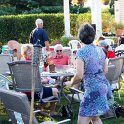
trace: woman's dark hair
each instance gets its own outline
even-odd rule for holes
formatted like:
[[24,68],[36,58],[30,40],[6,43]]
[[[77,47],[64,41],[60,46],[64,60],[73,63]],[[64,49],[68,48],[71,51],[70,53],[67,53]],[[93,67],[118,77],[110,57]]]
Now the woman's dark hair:
[[86,23],[86,24],[81,25],[79,29],[78,34],[79,38],[81,41],[82,42],[85,44],[90,44],[94,41],[95,35],[95,30],[94,29],[90,24]]

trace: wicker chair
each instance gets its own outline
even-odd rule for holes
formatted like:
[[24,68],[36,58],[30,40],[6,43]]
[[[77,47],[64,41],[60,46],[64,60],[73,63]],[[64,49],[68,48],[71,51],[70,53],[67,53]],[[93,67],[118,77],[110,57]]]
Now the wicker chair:
[[111,82],[113,80],[115,73],[115,65],[109,65],[108,67],[108,71],[105,75],[108,81]]
[[[106,77],[110,83],[113,81],[115,73],[115,65],[109,65],[108,67],[108,71],[105,76],[106,76]],[[101,116],[102,119],[106,119],[116,117],[114,105],[114,103],[110,105],[109,104],[110,109],[107,113]]]
[[0,54],[0,74],[8,75],[9,73],[9,69],[7,64],[8,62],[12,62],[12,56],[9,54]]
[[[8,113],[9,117],[10,117],[13,124],[29,124],[30,110],[30,105],[28,99],[26,95],[22,93],[8,90],[2,89],[0,89],[0,98],[1,98]],[[71,120],[69,119],[65,120],[64,120],[57,123],[50,121],[46,121],[40,124],[60,124]],[[36,110],[38,111],[34,111],[34,115],[33,119],[32,124],[39,124],[35,116],[36,113],[40,112],[40,110]]]
[[12,84],[12,81],[8,79],[8,78],[1,74],[0,75],[0,88],[6,89],[9,90],[9,86],[13,85]]
[[[8,63],[11,76],[12,78],[14,91],[15,90],[18,92],[31,92],[32,86],[31,87],[32,77],[32,67],[31,62],[27,61],[17,61],[9,63]],[[42,86],[41,85],[40,74],[36,74],[37,77],[35,81],[35,90],[36,92],[41,91]]]
[[[8,63],[12,79],[13,83],[13,89],[18,92],[22,92],[26,94],[27,94],[27,95],[30,101],[31,99],[32,83],[31,84],[32,80],[32,66],[31,62],[27,61],[14,61],[16,62]],[[33,69],[37,70],[35,74],[35,101],[42,103],[58,102],[59,102],[59,98],[55,96],[51,96],[46,98],[43,98],[41,97],[43,93],[43,86],[41,82],[41,79],[39,71],[39,67],[36,67]],[[50,117],[48,113],[45,113],[43,114]],[[39,98],[38,96],[37,98],[37,94],[41,95],[40,96],[40,100]],[[51,118],[53,119],[52,116]]]
[[115,55],[119,57],[120,56],[124,56],[124,50],[119,50],[115,52]]
[[[14,62],[8,63],[12,79],[13,83],[14,90],[18,92],[31,92],[32,88],[31,84],[32,80],[32,67],[31,62],[27,61],[16,61]],[[35,92],[41,92],[43,87],[41,80],[39,69],[39,67],[36,67],[33,69],[37,70],[35,76]]]
[[77,50],[78,49],[78,45],[80,45],[81,48],[81,43],[77,40],[70,40],[68,44],[71,48],[73,50]]
[[[113,91],[117,91],[118,92],[118,96],[120,100],[121,99],[120,94],[120,89],[121,87],[120,80],[122,72],[123,62],[123,57],[116,57],[118,58],[109,59],[109,65],[113,65],[111,64],[115,65],[115,70],[114,77],[109,81],[111,85],[114,84],[116,84],[116,88],[113,89]],[[112,71],[112,73],[113,73],[113,72]]]

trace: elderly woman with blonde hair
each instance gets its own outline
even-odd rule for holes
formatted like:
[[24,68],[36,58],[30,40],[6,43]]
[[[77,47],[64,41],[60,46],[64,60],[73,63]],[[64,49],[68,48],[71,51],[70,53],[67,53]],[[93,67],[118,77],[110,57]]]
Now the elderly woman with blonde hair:
[[[24,59],[24,60],[29,61],[33,60],[32,59],[33,51],[33,45],[29,44],[23,44],[21,48],[21,53]],[[58,96],[58,89],[56,88],[47,87],[43,87],[43,98],[49,97],[52,96]],[[53,102],[51,103],[50,104],[50,115],[53,116],[57,113],[55,111],[56,105],[56,104],[57,103]],[[40,96],[38,94],[40,93],[36,93],[36,97],[40,99]],[[43,109],[42,107],[41,109]]]
[[29,44],[23,44],[21,48],[21,54],[25,60],[32,60],[32,57],[33,45]]

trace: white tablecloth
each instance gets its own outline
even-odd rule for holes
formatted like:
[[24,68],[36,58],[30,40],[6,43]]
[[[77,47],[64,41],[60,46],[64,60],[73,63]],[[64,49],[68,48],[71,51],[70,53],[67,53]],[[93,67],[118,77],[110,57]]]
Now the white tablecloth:
[[39,75],[41,75],[41,77],[46,77],[48,76],[53,77],[51,76],[55,77],[66,76],[73,76],[74,74],[75,73],[67,72],[63,72],[65,73],[59,72],[53,73],[47,72],[43,72]]

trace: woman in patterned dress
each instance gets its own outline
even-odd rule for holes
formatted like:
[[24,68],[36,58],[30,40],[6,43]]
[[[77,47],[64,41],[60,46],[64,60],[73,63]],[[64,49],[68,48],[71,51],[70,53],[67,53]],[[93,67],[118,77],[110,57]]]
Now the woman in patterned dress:
[[102,48],[93,45],[93,43],[95,36],[95,31],[91,25],[89,24],[85,24],[81,26],[79,30],[79,39],[81,40],[82,44],[82,46],[77,53],[76,65],[76,69],[77,71],[74,77],[71,81],[71,82],[66,84],[69,86],[70,85],[71,86],[80,82],[82,79],[83,77],[84,85],[84,90],[85,88],[84,96],[80,104],[79,112],[78,117],[78,124],[90,124],[88,123],[92,122],[92,124],[102,124],[102,122],[99,116],[104,114],[109,110],[108,99],[113,99],[113,97],[110,85],[108,81],[105,76],[105,72],[109,71],[108,70],[106,62],[106,56],[102,49]]

